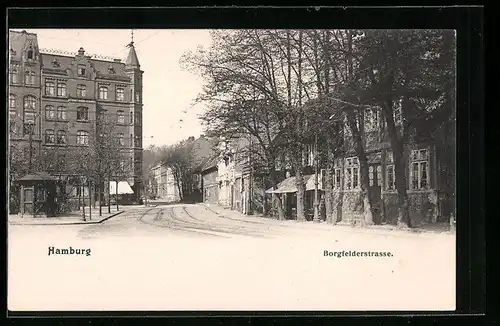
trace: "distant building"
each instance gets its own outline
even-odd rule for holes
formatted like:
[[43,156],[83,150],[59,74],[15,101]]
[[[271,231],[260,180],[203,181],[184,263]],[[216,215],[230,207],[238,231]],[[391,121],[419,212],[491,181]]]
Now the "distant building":
[[157,199],[161,199],[170,202],[176,202],[180,200],[179,189],[176,182],[171,169],[165,164],[158,164],[151,169],[153,177],[154,182],[152,182],[153,188],[152,193]]
[[222,140],[219,145],[219,154],[217,163],[218,169],[218,174],[217,178],[219,198],[218,201],[221,206],[227,207],[245,214],[252,214],[255,212],[263,212],[263,190],[259,184],[254,180],[252,166],[252,152],[250,139],[246,137],[228,140]]
[[[129,51],[125,63],[117,59],[103,60],[86,54],[84,49],[80,48],[77,53],[71,54],[56,50],[40,50],[36,33],[9,31],[9,138],[12,150],[26,155],[30,131],[32,135],[32,143],[38,152],[42,149],[57,151],[63,148],[76,148],[87,145],[99,116],[116,121],[116,136],[124,154],[123,165],[127,167],[127,174],[122,178],[131,185],[136,197],[140,196],[141,188],[142,155],[143,75],[133,42],[128,44]],[[64,174],[64,157],[57,163],[59,174]]]
[[[213,145],[213,141],[202,135],[198,138],[190,137],[186,140],[186,146],[191,146],[192,154],[192,162],[193,172],[191,176],[192,189],[192,193],[182,200],[192,202],[200,202],[204,201],[203,192],[203,174],[204,170],[213,159],[214,155]],[[172,202],[179,201],[181,197],[179,191],[182,191],[173,175],[172,169],[164,163],[159,163],[150,170],[152,179],[151,184],[153,185],[152,194],[158,198]]]

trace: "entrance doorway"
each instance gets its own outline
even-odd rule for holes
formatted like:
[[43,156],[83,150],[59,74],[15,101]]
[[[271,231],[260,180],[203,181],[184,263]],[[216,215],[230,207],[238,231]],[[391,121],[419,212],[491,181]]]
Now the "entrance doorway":
[[372,204],[372,208],[373,218],[374,222],[379,223],[381,220],[381,196],[382,174],[381,164],[369,164],[369,194]]

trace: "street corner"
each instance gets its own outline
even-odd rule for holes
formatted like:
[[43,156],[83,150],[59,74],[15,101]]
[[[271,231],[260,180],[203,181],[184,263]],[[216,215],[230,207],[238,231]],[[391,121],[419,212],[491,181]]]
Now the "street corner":
[[66,225],[76,225],[97,224],[102,223],[106,221],[123,213],[125,210],[119,210],[121,211],[114,212],[109,215],[103,216],[98,219],[91,219],[87,216],[85,220],[83,220],[82,216],[60,216],[53,218],[48,218],[42,217],[38,218],[30,217],[19,217],[21,216],[11,217],[9,215],[9,225],[43,225],[47,226]]

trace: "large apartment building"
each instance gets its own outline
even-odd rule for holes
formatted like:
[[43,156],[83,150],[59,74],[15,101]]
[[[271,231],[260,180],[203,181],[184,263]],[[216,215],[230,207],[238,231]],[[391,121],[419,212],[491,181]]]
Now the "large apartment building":
[[130,184],[136,196],[140,195],[141,190],[142,156],[142,118],[143,106],[142,99],[143,75],[135,49],[133,41],[128,44],[128,55],[124,63],[118,59],[101,60],[100,57],[87,55],[83,48],[71,54],[56,50],[40,50],[36,34],[25,32],[9,31],[9,138],[12,151],[31,145],[37,151],[44,150],[55,150],[72,147],[87,146],[97,128],[96,124],[100,117],[105,117],[114,122],[113,132],[119,141],[118,145],[124,157],[123,164],[127,166],[127,173],[121,177]]

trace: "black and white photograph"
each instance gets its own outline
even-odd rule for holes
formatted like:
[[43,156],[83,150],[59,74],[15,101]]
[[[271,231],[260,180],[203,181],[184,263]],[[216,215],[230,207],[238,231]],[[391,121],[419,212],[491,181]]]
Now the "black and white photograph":
[[12,28],[8,30],[8,309],[14,311],[452,311],[456,310],[456,226],[461,222],[456,210],[457,34],[454,29],[248,29]]

